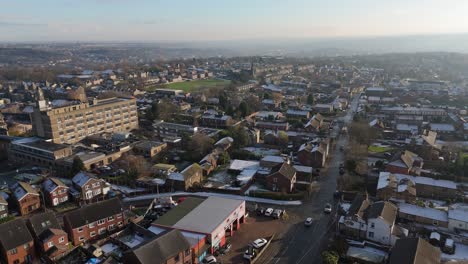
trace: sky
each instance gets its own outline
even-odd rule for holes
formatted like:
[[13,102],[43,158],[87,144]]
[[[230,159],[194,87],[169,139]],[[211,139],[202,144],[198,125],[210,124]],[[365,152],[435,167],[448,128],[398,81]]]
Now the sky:
[[145,41],[152,42],[175,41],[185,42],[231,40],[266,39],[285,39],[387,36],[468,33],[468,0],[235,0],[50,0],[0,0],[0,42],[9,41],[17,42],[30,41],[118,41],[131,42]]

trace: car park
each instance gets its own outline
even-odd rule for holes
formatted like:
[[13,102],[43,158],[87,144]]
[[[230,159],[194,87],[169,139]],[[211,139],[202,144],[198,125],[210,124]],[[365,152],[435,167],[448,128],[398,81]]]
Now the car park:
[[271,216],[274,210],[273,208],[268,208],[267,210],[266,208],[265,215],[266,216]]
[[267,240],[263,238],[258,238],[260,239],[257,239],[250,244],[255,248],[258,249],[266,245],[267,244]]
[[332,211],[332,205],[329,203],[327,203],[324,208],[324,213],[326,213],[330,214]]
[[311,226],[313,222],[313,218],[310,217],[306,218],[306,219],[304,223],[305,226],[307,227]]

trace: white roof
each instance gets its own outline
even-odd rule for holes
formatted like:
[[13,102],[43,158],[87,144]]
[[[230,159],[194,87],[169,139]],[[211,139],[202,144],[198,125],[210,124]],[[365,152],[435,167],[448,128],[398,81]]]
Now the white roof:
[[237,180],[241,182],[241,184],[245,184],[252,179],[255,174],[256,174],[257,170],[255,168],[254,170],[250,169],[246,169],[242,171],[241,174],[236,177]]
[[230,165],[229,170],[233,170],[240,171],[247,169],[258,169],[259,167],[259,162],[257,161],[242,160],[234,159],[236,160],[232,160]]
[[403,179],[408,179],[412,181],[416,184],[433,186],[439,187],[456,190],[457,189],[457,185],[455,182],[446,180],[438,180],[426,177],[418,176],[414,176],[402,174],[392,174],[389,172],[380,172],[379,177],[377,188],[377,190],[384,188],[388,186],[389,180],[390,175],[396,176],[395,177],[398,183],[399,182]]
[[446,212],[439,210],[431,208],[423,207],[418,207],[420,206],[404,203],[399,203],[398,206],[401,213],[409,214],[410,215],[414,215],[422,217],[439,221],[448,222],[448,216]]
[[297,165],[293,165],[294,169],[299,172],[310,173],[312,173],[313,169],[312,167],[306,166]]
[[260,161],[268,162],[283,163],[285,161],[283,157],[279,156],[274,156],[268,155],[270,156],[266,156]]
[[451,132],[456,130],[452,124],[438,124],[432,123],[434,124],[430,124],[431,130],[436,131],[447,131]]
[[458,209],[449,209],[448,212],[448,218],[451,219],[466,222],[468,222],[468,210],[464,209],[460,209],[456,208]]
[[402,124],[397,124],[396,129],[399,131],[418,131],[418,126],[414,125]]
[[176,181],[184,181],[184,175],[180,173],[176,172],[173,172],[168,175],[168,179]]
[[245,201],[215,197],[209,197],[205,200],[186,215],[175,224],[172,226],[178,229],[203,233],[206,234],[210,234],[227,220],[230,214],[243,204],[245,204]]

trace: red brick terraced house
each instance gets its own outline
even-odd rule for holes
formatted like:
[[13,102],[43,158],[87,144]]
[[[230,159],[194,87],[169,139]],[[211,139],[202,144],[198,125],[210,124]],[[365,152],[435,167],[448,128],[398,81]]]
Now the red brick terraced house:
[[36,249],[43,255],[47,256],[48,258],[52,260],[62,255],[68,251],[68,235],[62,228],[53,212],[47,212],[45,213],[35,214],[28,219],[28,226],[35,240]]
[[33,263],[35,256],[35,251],[33,238],[30,233],[23,219],[16,219],[0,225],[0,241],[1,259],[1,263],[14,264],[18,264]]
[[64,184],[63,182],[56,178],[48,178],[43,182],[42,186],[44,194],[44,197],[47,202],[49,206],[53,206],[54,207],[59,205],[69,200],[69,187]]
[[104,201],[86,205],[76,210],[66,213],[63,217],[65,229],[69,235],[69,239],[75,246],[85,242],[97,239],[122,228],[125,224],[124,213],[121,202],[117,197]]

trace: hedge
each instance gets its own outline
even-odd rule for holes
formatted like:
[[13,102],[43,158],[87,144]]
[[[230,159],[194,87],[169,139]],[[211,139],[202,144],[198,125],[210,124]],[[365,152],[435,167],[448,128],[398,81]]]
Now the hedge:
[[293,200],[302,200],[305,196],[305,192],[287,193],[274,192],[260,191],[250,191],[248,196],[254,197],[270,199],[277,200],[286,200],[290,201]]

